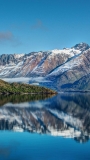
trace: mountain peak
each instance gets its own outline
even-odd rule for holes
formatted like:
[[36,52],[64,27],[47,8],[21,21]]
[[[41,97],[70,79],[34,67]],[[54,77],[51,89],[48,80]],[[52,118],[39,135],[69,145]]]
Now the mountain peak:
[[77,44],[73,47],[71,47],[77,50],[84,51],[90,48],[90,46],[86,43],[82,42],[82,43]]

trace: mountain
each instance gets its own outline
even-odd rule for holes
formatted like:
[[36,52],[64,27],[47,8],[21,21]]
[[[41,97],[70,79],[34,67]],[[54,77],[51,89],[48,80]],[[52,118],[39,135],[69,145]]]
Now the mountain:
[[9,78],[4,80],[9,81],[17,81],[21,82],[23,81],[27,82],[27,78],[28,79],[28,83],[33,83],[48,87],[59,91],[62,90],[90,90],[90,83],[87,84],[87,82],[90,78],[90,47],[88,44],[84,43],[80,43],[70,48],[64,48],[61,50],[54,49],[56,50],[33,52],[32,52],[28,54],[10,54],[8,55],[4,54],[0,56],[0,78]]
[[54,50],[43,52],[44,51],[36,52],[32,52],[28,54],[22,54],[18,55],[14,54],[10,55],[5,55],[5,54],[0,56],[0,77],[19,77],[40,76],[45,76],[51,72],[54,69],[60,65],[64,63],[69,59],[74,56],[82,52],[78,50],[75,50],[74,48],[72,49]]
[[71,47],[77,50],[84,51],[90,48],[90,46],[88,44],[84,43],[81,43],[77,44],[73,47]]
[[86,91],[90,90],[90,74],[87,74],[87,75],[81,78],[73,83],[69,84],[71,83],[63,85],[62,86],[61,88],[64,89],[65,87],[65,91],[67,89],[68,91],[69,88],[73,90],[78,89],[76,90],[80,89],[78,90],[84,90]]
[[[86,88],[89,89],[90,89],[90,84],[88,81],[88,87],[85,87],[87,82],[86,78],[90,79],[90,49],[87,50],[80,53],[82,54],[80,54],[75,57],[74,57],[64,64],[55,69],[52,73],[49,74],[47,78],[50,80],[53,79],[53,84],[56,88],[57,90],[59,86],[59,89],[63,89],[64,88],[65,90],[65,87],[70,89],[70,87],[71,89],[73,84],[73,89],[78,90],[80,88],[82,88],[81,89],[81,90]],[[81,81],[83,86],[81,87],[80,86],[80,85],[79,86],[79,88],[78,87],[78,86],[75,86],[75,84],[81,84],[79,83],[81,83]]]

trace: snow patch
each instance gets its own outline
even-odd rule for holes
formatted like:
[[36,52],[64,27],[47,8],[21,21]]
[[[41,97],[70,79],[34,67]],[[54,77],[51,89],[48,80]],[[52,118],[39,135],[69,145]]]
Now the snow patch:
[[26,54],[22,53],[20,54],[14,54],[14,57],[18,59],[24,56]]

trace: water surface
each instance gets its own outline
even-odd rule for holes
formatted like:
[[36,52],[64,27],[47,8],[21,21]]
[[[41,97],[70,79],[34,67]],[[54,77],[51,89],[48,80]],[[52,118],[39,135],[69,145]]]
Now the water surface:
[[39,96],[35,95],[29,96],[24,95],[19,97],[15,96],[1,96],[0,99],[0,160],[21,160],[19,159],[26,160],[60,160],[58,159],[65,160],[90,160],[90,143],[89,139],[90,135],[90,94],[85,94],[77,93],[79,94],[71,93],[63,93],[52,97],[48,97],[40,95]]

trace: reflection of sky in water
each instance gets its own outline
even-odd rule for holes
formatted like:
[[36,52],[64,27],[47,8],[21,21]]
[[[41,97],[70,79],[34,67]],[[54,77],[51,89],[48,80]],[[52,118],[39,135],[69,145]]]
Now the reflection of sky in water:
[[90,140],[89,142],[82,145],[78,143],[77,143],[71,139],[66,139],[59,137],[55,137],[47,135],[42,135],[26,133],[26,132],[22,133],[6,132],[2,131],[4,132],[0,132],[0,160],[60,160],[81,160],[89,160],[90,158],[90,150],[89,152],[90,144]]

